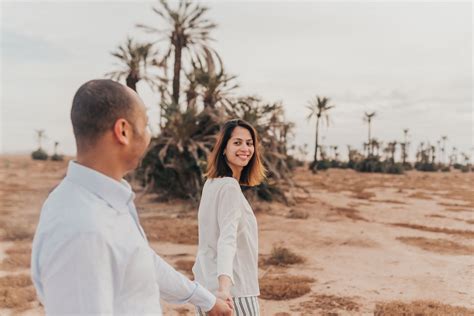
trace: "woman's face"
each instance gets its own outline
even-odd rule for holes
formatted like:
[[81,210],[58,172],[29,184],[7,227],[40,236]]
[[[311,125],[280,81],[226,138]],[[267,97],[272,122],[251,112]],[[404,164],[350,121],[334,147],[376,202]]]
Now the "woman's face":
[[232,170],[241,170],[248,164],[254,153],[254,145],[252,137],[250,132],[245,128],[238,126],[234,128],[223,154],[226,156],[226,160]]

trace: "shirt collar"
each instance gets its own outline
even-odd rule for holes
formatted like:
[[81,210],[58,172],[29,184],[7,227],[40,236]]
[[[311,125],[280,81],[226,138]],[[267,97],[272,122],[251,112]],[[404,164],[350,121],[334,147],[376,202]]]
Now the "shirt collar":
[[66,179],[82,186],[89,191],[103,199],[119,212],[128,212],[128,204],[134,199],[135,195],[133,192],[129,183],[123,179],[118,181],[95,170],[79,164],[74,161],[70,161],[68,167]]

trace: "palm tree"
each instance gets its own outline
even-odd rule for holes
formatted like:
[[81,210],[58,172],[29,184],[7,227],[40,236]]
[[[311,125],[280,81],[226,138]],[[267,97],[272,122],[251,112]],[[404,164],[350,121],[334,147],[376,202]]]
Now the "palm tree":
[[442,140],[443,144],[441,148],[442,154],[442,158],[444,165],[446,162],[445,156],[446,150],[446,144],[447,136],[442,136]]
[[388,142],[387,147],[389,155],[390,153],[390,158],[389,158],[392,163],[395,163],[395,155],[397,142],[395,141],[391,142]]
[[38,150],[42,150],[42,143],[43,139],[47,138],[46,137],[45,130],[36,130],[37,136],[38,146]]
[[310,166],[310,170],[316,171],[317,165],[318,143],[319,139],[318,139],[320,119],[322,118],[323,122],[325,121],[328,126],[329,124],[329,119],[328,112],[330,109],[335,107],[335,105],[329,105],[330,98],[325,97],[321,97],[317,96],[308,103],[307,108],[311,111],[307,117],[308,120],[311,120],[313,117],[316,118],[316,124],[315,147],[315,151],[314,155],[313,162]]
[[153,47],[153,44],[147,43],[140,43],[134,42],[132,38],[128,37],[125,43],[119,46],[116,51],[110,53],[111,55],[117,58],[122,64],[122,69],[107,73],[105,76],[115,80],[120,80],[125,79],[127,86],[136,91],[136,85],[141,80],[145,81],[152,89],[159,88],[160,84],[166,84],[167,80],[164,78],[149,72],[150,67],[155,66],[163,67],[163,63],[158,61],[158,50]]
[[223,63],[218,55],[213,56],[209,50],[204,49],[205,55],[205,59],[204,63],[200,58],[192,62],[193,69],[191,73],[187,74],[187,77],[189,81],[189,87],[186,93],[188,104],[188,106],[195,106],[198,95],[201,93],[204,107],[215,108],[218,103],[224,102],[228,107],[231,103],[228,97],[231,91],[239,87],[237,84],[233,82],[236,76],[228,75],[224,70]]
[[404,142],[400,143],[401,150],[402,154],[402,162],[405,167],[406,164],[406,160],[408,156],[408,148],[409,144],[408,139],[408,135],[409,129],[405,129],[403,130],[404,136]]
[[368,136],[369,152],[369,156],[373,154],[373,148],[371,144],[371,123],[372,119],[376,114],[376,112],[374,111],[370,113],[365,112],[364,121],[366,121],[368,124]]
[[161,36],[157,41],[167,40],[170,44],[165,55],[166,60],[173,54],[174,58],[172,94],[172,101],[177,105],[179,101],[180,91],[180,78],[183,65],[183,52],[187,50],[192,60],[197,55],[201,55],[204,49],[212,50],[208,44],[211,39],[209,35],[210,31],[217,26],[204,16],[208,8],[188,0],[181,0],[177,9],[171,9],[166,0],[160,0],[160,6],[152,9],[159,17],[165,21],[166,28],[160,28],[139,24],[136,26],[150,33],[155,33]]

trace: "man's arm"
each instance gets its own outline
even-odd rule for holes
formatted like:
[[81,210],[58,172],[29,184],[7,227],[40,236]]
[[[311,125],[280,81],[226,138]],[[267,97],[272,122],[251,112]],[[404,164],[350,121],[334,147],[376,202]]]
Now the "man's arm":
[[150,248],[150,251],[153,251],[155,267],[157,277],[157,281],[159,285],[161,298],[170,303],[179,304],[190,303],[201,308],[204,311],[209,313],[209,315],[231,315],[232,309],[220,299],[216,299],[216,297],[206,289],[196,282],[192,282],[182,274],[177,271],[159,256]]
[[113,272],[113,264],[111,249],[104,239],[98,233],[86,233],[73,236],[54,251],[48,254],[41,267],[41,274],[40,278],[44,293],[44,304],[47,314],[92,314],[96,315],[107,314],[113,314],[114,279]]

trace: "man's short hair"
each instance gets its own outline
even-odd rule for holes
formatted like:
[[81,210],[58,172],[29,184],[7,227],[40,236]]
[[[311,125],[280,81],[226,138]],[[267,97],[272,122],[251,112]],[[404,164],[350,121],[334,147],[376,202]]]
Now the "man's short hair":
[[93,144],[95,140],[105,132],[113,127],[118,118],[125,118],[133,125],[132,119],[134,114],[133,103],[132,97],[126,87],[119,83],[108,79],[98,79],[89,81],[82,85],[75,94],[72,105],[71,114],[71,119],[76,140],[78,144],[86,140],[88,144]]

